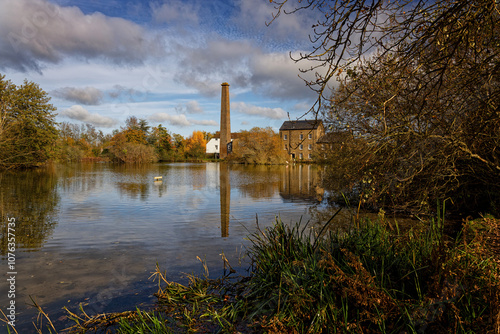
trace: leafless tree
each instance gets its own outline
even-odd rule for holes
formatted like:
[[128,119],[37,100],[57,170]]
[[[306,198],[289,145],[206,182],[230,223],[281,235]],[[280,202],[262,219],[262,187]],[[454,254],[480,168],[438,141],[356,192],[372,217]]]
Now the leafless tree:
[[[309,61],[312,65],[304,70],[316,72],[316,80],[306,82],[318,95],[318,99],[311,111],[315,113],[323,110],[331,125],[342,131],[348,130],[357,138],[355,151],[360,165],[359,172],[351,174],[370,183],[363,195],[374,201],[391,198],[392,203],[420,208],[439,198],[444,199],[450,197],[459,205],[470,206],[471,210],[488,208],[492,210],[499,203],[500,179],[500,5],[493,0],[461,1],[444,0],[430,1],[331,1],[309,0],[297,2],[290,14],[310,9],[322,14],[311,32],[311,51],[300,55],[297,61]],[[291,5],[291,0],[274,1],[276,7],[275,20]],[[339,87],[332,92],[333,82],[338,82]],[[359,138],[365,146],[361,151]]]

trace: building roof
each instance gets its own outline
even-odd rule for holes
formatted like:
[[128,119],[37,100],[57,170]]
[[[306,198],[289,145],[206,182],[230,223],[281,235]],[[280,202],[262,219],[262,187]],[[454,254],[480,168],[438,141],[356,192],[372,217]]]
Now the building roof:
[[320,120],[298,120],[296,121],[285,121],[280,128],[280,131],[291,130],[310,130],[317,129],[321,124],[322,126],[322,121]]
[[352,138],[352,134],[349,132],[344,131],[346,132],[331,132],[327,133],[320,137],[317,141],[317,143],[340,143],[348,140]]

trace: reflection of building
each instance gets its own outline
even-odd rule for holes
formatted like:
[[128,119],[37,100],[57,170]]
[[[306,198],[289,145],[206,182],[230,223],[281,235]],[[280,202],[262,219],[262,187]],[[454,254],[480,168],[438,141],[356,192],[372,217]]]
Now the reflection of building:
[[229,165],[224,163],[219,164],[219,177],[220,199],[221,223],[221,237],[229,237],[229,227],[230,205],[230,197],[231,191],[229,169]]
[[312,159],[313,153],[316,149],[318,139],[324,134],[324,127],[321,120],[300,120],[296,121],[285,121],[279,131],[283,149],[288,151],[291,159],[306,160]]
[[317,166],[306,164],[307,165],[300,164],[293,166],[287,166],[287,168],[283,170],[280,185],[280,196],[287,200],[294,201],[298,200],[313,201],[322,201],[324,193],[324,189],[321,184],[321,180],[318,171],[314,168]]

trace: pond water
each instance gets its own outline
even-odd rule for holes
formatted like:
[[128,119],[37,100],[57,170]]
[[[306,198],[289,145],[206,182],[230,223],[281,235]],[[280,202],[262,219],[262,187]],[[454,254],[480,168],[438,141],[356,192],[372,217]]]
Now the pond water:
[[[0,201],[2,213],[1,256],[1,271],[4,277],[1,284],[0,306],[5,313],[11,300],[15,300],[16,312],[16,327],[20,333],[34,332],[32,323],[37,312],[31,307],[30,296],[48,313],[59,330],[72,324],[65,317],[64,306],[76,312],[81,302],[88,314],[135,309],[135,305],[149,305],[155,302],[156,283],[149,279],[157,263],[170,280],[186,283],[185,273],[200,274],[204,272],[200,259],[206,261],[211,277],[216,277],[223,272],[222,252],[234,267],[243,270],[248,266],[244,254],[249,241],[244,238],[256,230],[256,216],[261,227],[270,226],[278,215],[285,222],[313,220],[310,226],[315,227],[315,220],[322,220],[334,211],[326,205],[325,192],[321,185],[322,169],[314,165],[280,166],[248,166],[217,163],[161,163],[137,166],[94,163],[94,164],[59,165],[36,170],[0,173]],[[7,220],[15,220],[15,298],[9,298],[9,275]],[[154,181],[155,176],[162,176],[162,181]]]

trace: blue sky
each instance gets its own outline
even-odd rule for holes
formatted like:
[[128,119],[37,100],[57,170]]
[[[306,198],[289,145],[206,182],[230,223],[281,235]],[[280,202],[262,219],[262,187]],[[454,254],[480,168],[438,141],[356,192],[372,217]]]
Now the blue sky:
[[231,109],[231,125],[233,131],[270,126],[277,130],[284,120],[298,118],[306,112],[315,100],[315,96],[298,76],[300,68],[307,68],[311,64],[294,62],[288,55],[306,51],[311,47],[308,38],[314,12],[306,11],[296,15],[283,15],[269,27],[264,24],[271,20],[274,9],[268,0],[166,0],[162,1],[78,0],[0,0],[0,73],[18,85],[25,79],[38,83],[52,98],[51,102],[57,107],[57,122],[90,123],[107,133],[124,125],[125,119],[130,116],[146,119],[152,125],[162,124],[171,132],[188,136],[195,130],[214,132],[219,129],[221,82],[230,83]]

